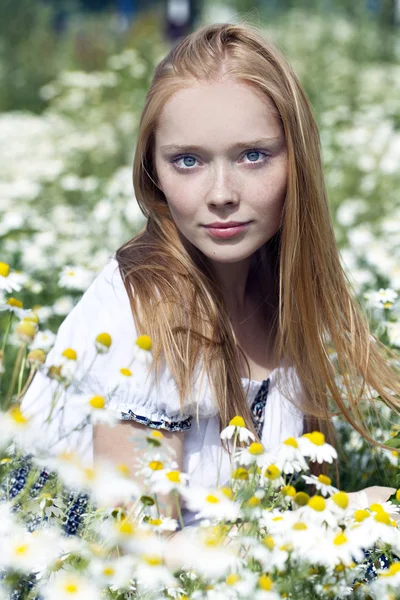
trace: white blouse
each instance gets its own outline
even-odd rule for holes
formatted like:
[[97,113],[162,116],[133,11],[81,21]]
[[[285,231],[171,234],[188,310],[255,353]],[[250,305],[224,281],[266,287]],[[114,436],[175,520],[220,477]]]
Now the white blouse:
[[[221,460],[219,485],[229,480],[229,457],[221,445],[217,406],[212,397],[209,382],[205,379],[200,383],[194,374],[193,393],[186,401],[181,415],[178,388],[164,362],[158,389],[152,375],[146,380],[147,371],[135,344],[137,337],[128,296],[119,271],[117,260],[112,256],[59,328],[55,344],[47,357],[45,367],[56,363],[66,347],[75,349],[80,369],[77,374],[80,380],[73,390],[74,394],[98,394],[107,398],[107,407],[116,411],[120,419],[137,421],[149,427],[184,432],[184,469],[193,483],[209,487],[216,484],[218,468]],[[89,463],[93,460],[92,429],[89,421],[81,431],[72,431],[81,421],[81,414],[73,408],[75,404],[68,401],[68,395],[56,404],[50,423],[43,427],[43,418],[49,414],[56,383],[38,371],[23,400],[21,409],[35,419],[43,432],[43,442],[47,450],[58,452],[66,449],[78,451],[84,460]],[[261,433],[261,439],[266,449],[271,450],[288,437],[301,435],[303,431],[303,414],[279,392],[275,383],[278,370],[282,368],[282,364],[272,371],[267,381],[263,382],[242,378],[253,413],[258,413],[255,422]],[[97,334],[108,332],[112,338],[112,344],[107,354],[97,354],[94,342]],[[289,367],[289,386],[294,386],[297,395],[301,393],[300,383],[294,369]],[[116,387],[121,378],[119,371],[123,367],[130,368],[133,377],[125,377],[126,382]],[[254,402],[263,383],[263,395],[255,407]],[[196,395],[198,399],[199,424],[196,423]]]

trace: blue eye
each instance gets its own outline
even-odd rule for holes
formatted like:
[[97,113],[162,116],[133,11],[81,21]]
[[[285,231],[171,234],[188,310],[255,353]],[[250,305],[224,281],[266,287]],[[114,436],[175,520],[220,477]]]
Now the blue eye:
[[[192,155],[186,154],[182,154],[172,159],[171,162],[176,169],[180,171],[187,171],[192,170],[195,165],[196,158]],[[270,156],[269,154],[264,151],[256,149],[251,149],[246,152],[244,156],[253,155],[254,160],[250,159],[250,162],[247,162],[248,165],[253,164],[257,167],[267,162]],[[257,156],[262,155],[264,160],[257,160]],[[184,166],[179,166],[178,163],[179,161],[183,161]]]

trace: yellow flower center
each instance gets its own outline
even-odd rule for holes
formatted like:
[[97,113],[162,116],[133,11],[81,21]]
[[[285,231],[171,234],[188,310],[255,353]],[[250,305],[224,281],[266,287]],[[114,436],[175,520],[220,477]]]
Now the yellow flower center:
[[179,483],[181,482],[180,475],[180,471],[174,470],[175,471],[170,471],[166,473],[166,476],[168,480],[174,483]]
[[306,530],[308,529],[306,524],[304,522],[300,522],[300,521],[293,525],[293,529],[299,531]]
[[308,503],[310,499],[310,497],[307,493],[303,492],[297,492],[295,496],[294,497],[294,501],[297,505],[302,506],[306,506]]
[[231,488],[225,487],[223,487],[219,489],[227,498],[232,499],[233,497],[233,491]]
[[339,492],[334,493],[331,497],[334,503],[338,506],[343,509],[345,509],[348,507],[349,501],[348,495],[344,492],[339,491]]
[[37,324],[39,323],[39,318],[33,311],[22,320],[25,322],[29,322]]
[[255,507],[260,505],[261,504],[261,500],[255,496],[253,496],[249,498],[246,503],[248,507]]
[[264,476],[270,480],[275,480],[279,477],[281,473],[279,469],[276,465],[273,464],[266,468],[264,472]]
[[400,487],[396,492],[396,499],[400,504]]
[[294,437],[290,437],[283,442],[283,443],[287,445],[291,446],[295,448],[298,448],[298,444],[297,441]]
[[288,485],[283,487],[282,486],[281,492],[283,495],[288,496],[293,498],[296,494],[296,490],[294,486]]
[[400,573],[400,562],[396,562],[396,563],[391,564],[387,571],[387,572],[381,574],[381,576],[391,577],[399,573]]
[[235,573],[230,573],[226,578],[226,584],[229,585],[233,585],[239,581],[241,579],[239,575]]
[[271,591],[273,586],[273,582],[272,581],[267,575],[264,574],[259,577],[258,582],[260,588],[265,591]]
[[98,334],[95,341],[104,346],[108,348],[110,347],[112,343],[112,339],[109,333],[104,332],[99,334]]
[[44,351],[40,349],[36,349],[30,351],[27,356],[27,361],[32,361],[39,362],[43,364],[44,363],[46,359],[46,355]]
[[245,468],[241,467],[239,467],[233,471],[231,476],[233,479],[244,480],[248,480],[249,478],[248,472]]
[[340,533],[334,538],[333,543],[333,544],[337,546],[345,544],[348,541],[346,536],[342,533]]
[[124,463],[119,463],[116,468],[122,475],[126,477],[130,476],[130,471],[128,466]]
[[132,523],[126,519],[124,519],[119,523],[118,528],[119,533],[125,536],[132,536],[134,533],[134,527]]
[[244,428],[245,426],[245,422],[243,418],[243,417],[237,415],[237,416],[230,420],[229,425],[232,426],[236,427],[240,427]]
[[252,442],[254,443],[251,443],[248,449],[249,453],[253,455],[260,455],[264,453],[264,448],[262,444],[257,442]]
[[96,395],[98,396],[93,396],[89,402],[90,406],[95,409],[104,409],[105,405],[105,400],[103,396],[102,396]]
[[156,526],[158,526],[162,524],[162,520],[161,519],[151,518],[153,519],[149,519],[149,524]]
[[16,334],[22,338],[29,338],[31,341],[35,337],[37,329],[35,325],[29,322],[21,321],[16,328]]
[[120,373],[124,376],[128,377],[132,376],[132,371],[130,369],[126,368],[121,368],[120,371]]
[[163,463],[160,461],[150,461],[149,466],[150,469],[154,471],[158,470],[162,470],[164,467]]
[[318,512],[320,512],[324,511],[326,507],[326,503],[323,497],[321,496],[312,496],[308,502],[308,506],[312,509]]
[[215,504],[220,502],[220,500],[214,495],[211,494],[206,496],[206,500],[207,502]]
[[263,543],[268,549],[272,551],[273,550],[275,546],[275,542],[272,536],[270,534],[263,539]]
[[18,406],[13,406],[9,409],[8,413],[9,415],[16,424],[20,425],[24,425],[28,423],[28,419],[23,414]]
[[152,348],[152,342],[151,338],[147,335],[142,335],[137,338],[136,343],[141,350],[150,351]]
[[383,510],[381,511],[383,512],[377,512],[374,517],[375,520],[380,523],[388,525],[392,525],[392,521],[389,514]]
[[162,564],[163,564],[163,560],[161,556],[157,555],[145,555],[141,557],[143,558],[143,559],[148,565],[153,566],[158,566]]
[[23,303],[19,300],[13,297],[12,297],[7,300],[6,304],[19,308],[21,308],[23,307]]
[[329,477],[322,474],[321,473],[318,477],[318,480],[321,484],[329,486],[332,484],[332,480]]
[[9,274],[10,269],[8,264],[1,262],[0,263],[0,276],[7,277]]
[[109,566],[105,566],[103,569],[103,575],[107,576],[108,577],[112,576],[115,574],[115,570],[114,568]]
[[160,431],[154,430],[154,432],[153,430],[151,434],[152,436],[152,437],[161,439],[162,438],[164,437],[162,433]]
[[355,521],[357,522],[361,522],[363,521],[370,516],[370,514],[367,510],[363,509],[358,509],[360,510],[355,511],[354,516]]
[[325,444],[325,437],[323,433],[316,431],[313,432],[309,434],[305,434],[305,438],[306,436],[313,444],[317,446],[321,446]]
[[63,351],[62,356],[63,356],[70,360],[75,360],[77,359],[77,355],[76,351],[70,348],[68,348]]
[[23,555],[27,553],[29,547],[27,544],[23,544],[21,545],[16,547],[15,549],[15,553],[18,555]]
[[88,467],[84,469],[84,473],[85,477],[88,481],[93,481],[95,478],[95,470],[92,468],[91,468]]
[[64,590],[69,594],[76,594],[78,591],[78,587],[77,585],[72,583],[69,583],[65,585]]

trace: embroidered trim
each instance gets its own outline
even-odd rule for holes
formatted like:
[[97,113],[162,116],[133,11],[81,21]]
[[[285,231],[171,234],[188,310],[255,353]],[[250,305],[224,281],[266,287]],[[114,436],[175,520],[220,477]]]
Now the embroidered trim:
[[181,421],[171,421],[164,419],[159,420],[161,421],[153,421],[146,417],[138,415],[134,413],[129,408],[128,412],[121,412],[120,417],[121,420],[132,420],[136,422],[140,423],[154,429],[163,429],[174,432],[175,431],[182,431],[190,429],[191,427],[192,416],[190,416],[185,419]]
[[269,388],[270,378],[263,381],[251,405],[251,409],[253,421],[255,427],[258,435],[261,438],[264,422],[265,413],[265,409]]

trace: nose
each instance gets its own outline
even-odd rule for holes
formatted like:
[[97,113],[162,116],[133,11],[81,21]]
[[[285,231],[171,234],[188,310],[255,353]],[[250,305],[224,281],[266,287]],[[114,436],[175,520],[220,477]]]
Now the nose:
[[236,184],[234,175],[230,166],[225,164],[220,164],[215,166],[210,176],[210,185],[207,197],[207,201],[209,205],[215,207],[227,205],[235,206],[239,201],[239,197],[238,188]]

